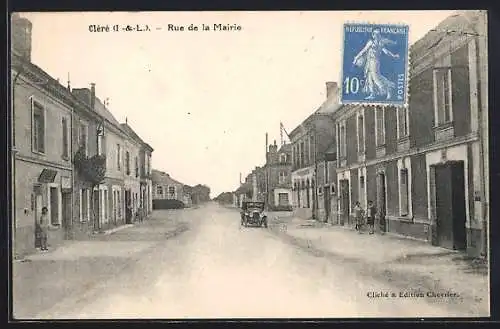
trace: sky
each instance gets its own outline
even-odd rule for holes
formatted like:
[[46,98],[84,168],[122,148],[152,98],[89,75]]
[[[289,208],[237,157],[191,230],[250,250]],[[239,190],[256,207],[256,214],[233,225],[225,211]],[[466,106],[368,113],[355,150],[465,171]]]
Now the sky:
[[[257,166],[265,163],[265,133],[269,133],[269,143],[280,142],[280,121],[289,133],[326,100],[326,81],[340,81],[342,49],[342,26],[344,22],[395,23],[409,24],[411,45],[454,11],[357,12],[327,11],[287,12],[136,12],[22,13],[33,23],[32,42],[32,61],[66,86],[68,74],[73,88],[89,87],[92,82],[96,84],[96,95],[102,100],[109,98],[109,109],[120,123],[126,120],[139,136],[154,148],[152,159],[153,168],[169,173],[175,179],[189,185],[204,184],[210,186],[212,198],[225,191],[234,191],[239,185],[240,172],[243,179]],[[148,26],[151,31],[89,32],[89,25],[112,26],[116,24]],[[242,28],[237,31],[188,31],[189,25],[236,24]],[[168,24],[185,27],[185,31],[168,31]]]

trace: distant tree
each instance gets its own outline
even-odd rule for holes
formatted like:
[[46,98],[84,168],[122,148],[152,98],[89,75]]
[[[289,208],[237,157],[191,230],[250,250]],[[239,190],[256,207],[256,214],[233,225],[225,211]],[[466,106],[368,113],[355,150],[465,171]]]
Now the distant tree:
[[103,182],[105,177],[106,169],[106,156],[97,154],[91,157],[86,157],[84,148],[80,147],[75,154],[73,158],[73,162],[76,169],[79,174],[84,181],[89,185],[91,193],[90,194],[90,204],[92,205],[93,219],[93,227],[96,228],[98,227],[96,210],[94,206],[94,188]]

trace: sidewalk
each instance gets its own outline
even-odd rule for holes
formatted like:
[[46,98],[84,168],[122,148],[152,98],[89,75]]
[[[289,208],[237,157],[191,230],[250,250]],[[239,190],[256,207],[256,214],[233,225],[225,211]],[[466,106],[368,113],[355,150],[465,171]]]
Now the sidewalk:
[[329,258],[334,261],[359,267],[360,273],[366,273],[367,277],[387,282],[392,286],[404,290],[413,290],[441,292],[448,291],[460,293],[460,298],[454,300],[454,307],[461,307],[475,314],[487,314],[489,309],[489,284],[487,265],[473,260],[458,252],[434,246],[424,242],[396,236],[375,234],[371,235],[366,232],[360,234],[350,228],[335,226],[314,221],[290,217],[286,218],[275,218],[270,226],[271,230],[276,234],[283,237],[292,243],[313,252],[316,256]]
[[125,225],[102,234],[95,235],[91,240],[85,241],[69,240],[57,248],[49,250],[49,252],[38,252],[12,264],[13,316],[18,319],[27,319],[34,318],[39,313],[49,309],[69,296],[78,296],[91,289],[103,284],[132,265],[160,241],[182,232],[186,228],[174,221],[164,229],[160,236],[154,226],[161,226],[165,228],[165,221],[151,219],[134,225]]

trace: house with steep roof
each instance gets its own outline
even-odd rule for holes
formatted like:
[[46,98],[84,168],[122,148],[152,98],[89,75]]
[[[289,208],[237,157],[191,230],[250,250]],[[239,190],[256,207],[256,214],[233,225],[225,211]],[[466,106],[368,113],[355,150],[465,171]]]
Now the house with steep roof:
[[190,200],[186,200],[186,195],[184,192],[184,184],[172,178],[168,173],[153,169],[152,172],[153,200],[153,209],[183,208],[191,203]]

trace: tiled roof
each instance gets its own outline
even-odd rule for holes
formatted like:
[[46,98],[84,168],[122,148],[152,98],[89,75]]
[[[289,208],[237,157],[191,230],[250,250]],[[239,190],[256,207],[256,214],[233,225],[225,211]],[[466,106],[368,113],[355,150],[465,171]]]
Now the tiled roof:
[[458,13],[448,17],[431,30],[423,37],[414,43],[410,48],[410,53],[413,58],[419,58],[432,51],[433,48],[442,43],[445,43],[451,40],[455,39],[459,36],[470,34],[475,34],[474,27],[474,22],[478,17],[478,12],[472,11],[466,14],[464,13]]
[[154,184],[158,184],[158,183],[166,185],[180,185],[184,186],[185,185],[181,183],[170,177],[170,175],[164,172],[157,170],[153,169],[152,172],[152,181]]

